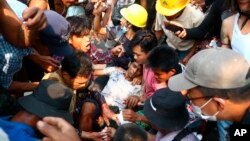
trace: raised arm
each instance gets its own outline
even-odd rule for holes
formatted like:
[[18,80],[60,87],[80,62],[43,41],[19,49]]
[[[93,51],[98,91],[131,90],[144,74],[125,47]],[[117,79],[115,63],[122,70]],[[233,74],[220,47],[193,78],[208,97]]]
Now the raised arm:
[[[222,24],[221,16],[223,9],[223,5],[225,0],[216,0],[213,4],[210,10],[210,11],[203,21],[198,27],[189,29],[186,29],[186,34],[187,32],[185,39],[203,39],[207,36],[211,29],[214,25],[218,28],[221,28],[221,22]],[[213,31],[219,36],[220,34],[220,29],[216,30],[218,31]]]
[[[5,37],[5,39],[15,46],[17,47],[21,47],[23,48],[31,46],[32,42],[30,41],[35,41],[31,38],[35,38],[37,37],[32,35],[38,30],[42,30],[46,27],[47,23],[47,21],[45,15],[44,15],[42,10],[36,7],[32,7],[28,8],[23,12],[23,21],[18,20],[18,18],[9,6],[5,0],[1,0],[0,3],[0,30],[1,34]],[[24,21],[25,25],[23,22]]]

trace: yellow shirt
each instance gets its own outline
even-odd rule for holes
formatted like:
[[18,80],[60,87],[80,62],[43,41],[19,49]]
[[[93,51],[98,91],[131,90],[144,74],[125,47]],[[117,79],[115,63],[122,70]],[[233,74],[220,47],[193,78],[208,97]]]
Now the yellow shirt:
[[[59,82],[65,86],[68,87],[64,82],[62,77],[59,75],[58,71],[54,72],[45,74],[43,78],[42,77],[43,81],[45,79],[50,79],[54,78],[58,80],[58,82]],[[70,105],[69,110],[69,111],[72,115],[74,110],[76,99],[76,90],[73,90],[70,88],[73,92],[73,94]]]

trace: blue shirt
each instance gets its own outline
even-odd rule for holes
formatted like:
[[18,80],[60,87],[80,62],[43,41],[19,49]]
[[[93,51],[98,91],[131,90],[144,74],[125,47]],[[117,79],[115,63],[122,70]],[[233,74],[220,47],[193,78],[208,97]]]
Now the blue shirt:
[[[28,55],[31,54],[33,49],[32,48],[22,49],[18,48],[13,46],[4,39],[2,35],[0,35],[0,86],[1,84],[4,88],[8,88],[10,85],[12,81],[14,74],[21,69],[22,65],[22,61],[23,57]],[[24,10],[25,8],[26,10],[27,6],[15,0],[8,0],[8,3],[19,19],[22,19],[22,14]],[[12,32],[11,30],[10,28],[10,32]]]
[[0,126],[8,136],[10,141],[36,141],[37,139],[35,137],[35,132],[33,128],[32,127],[22,123],[9,121],[9,117],[1,117],[0,120]]
[[8,88],[10,85],[12,81],[14,74],[21,69],[23,57],[28,55],[32,53],[33,49],[31,48],[24,49],[18,48],[13,46],[4,39],[3,36],[0,35],[0,86],[1,84],[4,88]]

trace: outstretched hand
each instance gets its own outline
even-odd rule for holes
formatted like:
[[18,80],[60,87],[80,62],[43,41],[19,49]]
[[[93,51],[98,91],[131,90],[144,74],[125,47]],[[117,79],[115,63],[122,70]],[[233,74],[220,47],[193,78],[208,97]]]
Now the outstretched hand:
[[40,132],[46,136],[43,139],[43,141],[80,141],[80,139],[74,128],[66,121],[64,119],[56,117],[44,117],[42,121],[38,121],[37,123],[37,127]]

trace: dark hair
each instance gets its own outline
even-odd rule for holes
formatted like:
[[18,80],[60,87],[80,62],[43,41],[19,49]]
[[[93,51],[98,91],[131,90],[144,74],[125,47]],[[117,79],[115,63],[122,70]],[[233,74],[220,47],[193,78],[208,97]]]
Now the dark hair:
[[230,9],[232,13],[234,13],[239,12],[241,16],[242,15],[247,16],[249,19],[250,17],[250,13],[249,12],[247,13],[243,11],[241,11],[238,3],[237,0],[226,0],[224,3],[224,7],[226,7],[226,9]]
[[69,37],[70,37],[74,36],[72,35],[81,36],[89,34],[92,26],[92,23],[90,19],[86,17],[76,16],[71,16],[66,18],[67,20],[70,24],[70,32]]
[[250,83],[248,83],[248,84],[244,86],[239,88],[227,89],[218,89],[210,88],[199,86],[197,87],[202,93],[205,97],[212,97],[217,96],[222,98],[231,99],[233,101],[238,102],[249,101],[250,97]]
[[142,128],[137,125],[133,123],[126,123],[128,124],[124,124],[118,127],[114,136],[113,141],[147,141],[147,134]]
[[131,24],[131,29],[135,32],[136,32],[142,29],[141,27],[137,27]]
[[67,72],[70,76],[71,78],[75,78],[77,76],[81,76],[88,77],[92,72],[93,71],[91,59],[90,60],[89,56],[84,53],[79,51],[80,52],[75,52],[75,53],[69,56],[67,56],[62,60],[61,65],[62,66],[61,70]]
[[157,47],[157,39],[155,35],[151,31],[147,30],[140,30],[138,31],[137,31],[130,43],[129,46],[132,50],[136,45],[140,45],[141,48],[143,52],[147,53],[152,50],[156,45]]
[[179,59],[177,54],[174,49],[165,44],[163,44],[154,48],[150,53],[147,60],[147,66],[153,69],[158,69],[165,72],[169,72],[171,69],[175,69],[179,74],[180,72],[181,66],[179,64]]

